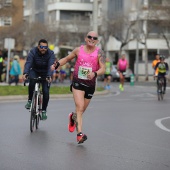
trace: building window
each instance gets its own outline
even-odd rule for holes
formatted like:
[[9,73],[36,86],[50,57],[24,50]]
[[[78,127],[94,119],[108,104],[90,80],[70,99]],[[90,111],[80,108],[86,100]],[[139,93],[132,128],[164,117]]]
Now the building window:
[[10,17],[3,17],[1,18],[0,19],[0,26],[11,26],[12,24],[12,18]]
[[149,5],[162,5],[162,0],[149,0]]
[[85,21],[89,20],[90,16],[90,12],[86,12],[76,11],[61,11],[60,14],[60,20],[65,21],[72,21],[70,20],[76,21],[80,21],[85,20]]
[[5,0],[4,5],[5,6],[11,6],[12,4],[12,0]]

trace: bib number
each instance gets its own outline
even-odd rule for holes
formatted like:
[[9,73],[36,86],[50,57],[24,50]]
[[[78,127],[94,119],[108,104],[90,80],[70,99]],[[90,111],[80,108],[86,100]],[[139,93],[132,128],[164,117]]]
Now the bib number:
[[80,66],[79,69],[78,74],[78,78],[86,80],[88,79],[87,76],[91,71],[92,73],[92,68],[88,67],[86,67]]

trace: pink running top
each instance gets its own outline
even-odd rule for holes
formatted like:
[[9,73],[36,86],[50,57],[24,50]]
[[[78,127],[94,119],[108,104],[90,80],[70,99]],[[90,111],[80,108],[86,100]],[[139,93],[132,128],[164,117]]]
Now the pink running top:
[[77,82],[85,85],[90,87],[94,87],[96,82],[96,78],[95,77],[91,80],[88,80],[87,77],[88,72],[93,72],[98,70],[99,69],[98,58],[98,53],[99,49],[97,46],[96,48],[93,52],[89,54],[84,51],[84,45],[81,45],[80,47],[79,54],[78,54],[74,69],[73,78],[73,82]]
[[126,59],[122,60],[124,59],[119,59],[119,63],[118,67],[120,71],[125,71],[127,67],[127,60]]

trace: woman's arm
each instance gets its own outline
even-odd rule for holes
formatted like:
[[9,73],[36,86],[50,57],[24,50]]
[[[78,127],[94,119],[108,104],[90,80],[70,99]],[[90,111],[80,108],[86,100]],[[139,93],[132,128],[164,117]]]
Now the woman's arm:
[[59,66],[63,66],[64,65],[68,62],[70,61],[77,56],[79,51],[79,47],[76,48],[67,56],[61,59],[56,63],[51,66],[51,70],[53,70],[56,69],[54,70],[58,69]]

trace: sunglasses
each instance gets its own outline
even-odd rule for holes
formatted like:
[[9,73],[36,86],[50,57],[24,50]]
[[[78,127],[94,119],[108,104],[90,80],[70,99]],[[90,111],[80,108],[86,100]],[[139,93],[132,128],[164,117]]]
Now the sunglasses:
[[94,37],[89,35],[86,37],[89,39],[98,40],[98,37]]
[[40,47],[39,45],[40,49],[44,49],[42,48],[47,49],[48,47],[49,46],[44,46],[40,45]]

